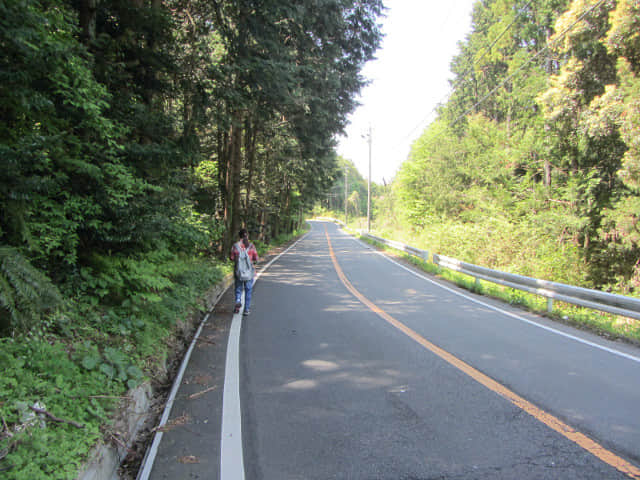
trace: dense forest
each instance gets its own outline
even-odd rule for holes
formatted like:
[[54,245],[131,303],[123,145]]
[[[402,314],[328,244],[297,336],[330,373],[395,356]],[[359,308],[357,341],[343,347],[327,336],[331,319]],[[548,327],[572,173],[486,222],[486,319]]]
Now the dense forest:
[[[368,191],[369,187],[367,179],[362,176],[352,161],[338,157],[338,174],[336,179],[325,195],[318,200],[314,210],[316,214],[331,212],[331,214],[346,214],[348,218],[357,219],[366,215],[367,211]],[[372,182],[371,187],[371,192],[372,198],[380,195],[383,189],[378,185]],[[358,226],[363,229],[363,224]]]
[[[379,46],[382,0],[5,0],[0,3],[0,352],[0,468],[3,478],[73,478],[88,448],[109,432],[105,425],[119,395],[153,373],[168,354],[165,339],[180,316],[229,269],[223,260],[240,226],[246,226],[260,246],[299,227],[304,215],[341,173],[334,149],[336,135],[343,130],[365,80],[359,72]],[[31,420],[34,405],[86,427],[80,430],[64,422],[40,428]]]
[[438,109],[438,117],[416,141],[392,184],[376,202],[376,229],[401,233],[427,249],[486,266],[572,284],[632,293],[640,281],[640,12],[638,0],[479,0],[474,7],[471,32],[459,46],[459,53],[452,62],[451,95]]
[[[243,224],[261,235],[291,231],[301,212],[323,194],[336,174],[334,135],[342,130],[363,81],[358,71],[378,46],[380,36],[376,22],[382,6],[376,1],[331,1],[320,9],[313,0],[293,5],[283,1],[240,2],[174,1],[57,1],[27,2],[10,0],[2,4],[2,64],[0,90],[3,123],[0,135],[2,155],[0,238],[2,257],[23,274],[43,282],[49,277],[54,284],[67,283],[78,276],[99,274],[114,257],[166,253],[227,250],[233,235]],[[15,326],[33,304],[6,273],[2,278],[2,319]]]

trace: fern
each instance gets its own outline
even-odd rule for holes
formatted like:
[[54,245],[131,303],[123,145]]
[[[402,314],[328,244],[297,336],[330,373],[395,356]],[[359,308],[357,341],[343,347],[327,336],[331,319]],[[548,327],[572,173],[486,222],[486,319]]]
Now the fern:
[[0,329],[13,331],[17,330],[24,331],[31,329],[39,323],[45,313],[59,305],[62,300],[61,294],[48,277],[32,265],[16,248],[5,246],[0,246]]

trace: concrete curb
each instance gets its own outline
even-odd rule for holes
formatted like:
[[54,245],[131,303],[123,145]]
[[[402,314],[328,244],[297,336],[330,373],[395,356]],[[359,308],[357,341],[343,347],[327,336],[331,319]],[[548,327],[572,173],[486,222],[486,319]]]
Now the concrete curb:
[[[97,445],[90,454],[84,471],[77,476],[78,480],[118,480],[118,468],[124,459],[136,436],[144,424],[148,416],[152,397],[152,387],[146,382],[138,387],[127,392],[128,401],[126,408],[116,419],[116,424],[121,426],[119,430],[122,435],[130,440],[124,445]],[[125,431],[121,430],[123,426]]]
[[[114,421],[115,430],[121,435],[122,444],[117,445],[97,445],[91,452],[81,473],[77,476],[77,480],[119,480],[118,470],[128,451],[133,444],[138,434],[150,415],[150,409],[153,397],[153,393],[150,382],[146,382],[136,388],[127,392],[127,404]],[[207,292],[203,300],[204,307],[208,313],[213,309],[225,292],[233,282],[233,274],[228,274],[220,282]]]

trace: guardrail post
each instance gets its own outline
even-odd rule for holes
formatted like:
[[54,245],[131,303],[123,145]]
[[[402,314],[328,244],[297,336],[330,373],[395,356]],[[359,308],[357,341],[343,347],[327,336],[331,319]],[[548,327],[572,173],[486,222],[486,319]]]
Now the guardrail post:
[[551,313],[553,309],[553,299],[549,297],[547,297],[547,312]]

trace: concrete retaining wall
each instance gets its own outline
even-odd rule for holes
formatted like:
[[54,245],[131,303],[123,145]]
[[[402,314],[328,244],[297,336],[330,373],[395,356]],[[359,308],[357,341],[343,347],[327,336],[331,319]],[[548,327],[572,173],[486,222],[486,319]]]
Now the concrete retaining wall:
[[[150,382],[146,382],[136,388],[127,392],[127,400],[123,402],[122,408],[114,420],[113,425],[114,432],[118,432],[118,437],[122,444],[113,443],[97,445],[91,452],[88,460],[76,480],[119,480],[118,470],[128,451],[135,441],[138,434],[145,423],[149,419],[153,396],[153,391]],[[233,275],[229,274],[218,284],[206,293],[202,303],[207,311],[211,311],[218,302],[220,298],[233,281]],[[178,331],[191,332],[195,331],[195,325],[186,318],[178,324]]]

